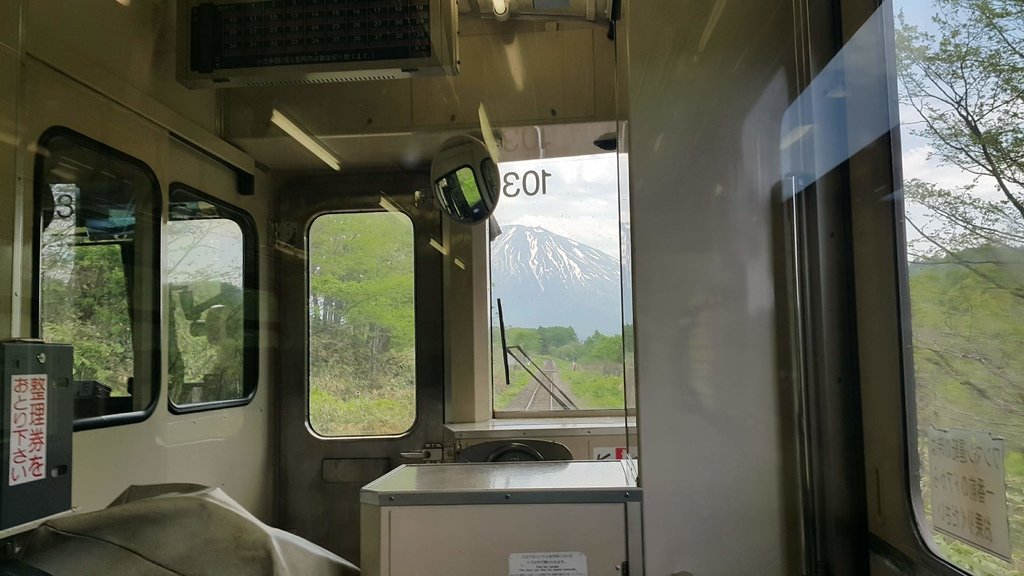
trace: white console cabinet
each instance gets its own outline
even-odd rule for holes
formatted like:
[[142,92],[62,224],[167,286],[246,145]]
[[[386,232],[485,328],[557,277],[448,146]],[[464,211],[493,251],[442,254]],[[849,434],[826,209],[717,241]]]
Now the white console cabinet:
[[362,569],[365,576],[622,576],[624,562],[630,575],[640,574],[640,518],[641,494],[627,463],[618,461],[534,462],[406,465],[363,487],[361,495]]

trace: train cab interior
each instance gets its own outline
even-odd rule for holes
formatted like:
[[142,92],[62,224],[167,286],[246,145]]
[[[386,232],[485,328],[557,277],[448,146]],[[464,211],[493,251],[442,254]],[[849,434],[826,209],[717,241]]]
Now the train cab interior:
[[0,472],[0,575],[167,574],[566,576],[1024,576],[1024,38],[1024,6],[1006,0],[0,0]]

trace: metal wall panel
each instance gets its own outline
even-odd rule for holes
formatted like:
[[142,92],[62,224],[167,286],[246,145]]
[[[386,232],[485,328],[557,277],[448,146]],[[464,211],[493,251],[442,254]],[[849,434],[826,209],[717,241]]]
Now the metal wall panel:
[[72,2],[24,2],[24,51],[73,75],[96,78],[93,67],[113,76],[214,134],[217,129],[217,96],[213,90],[188,90],[175,80],[176,28],[175,2],[78,0]]
[[0,46],[0,206],[5,207],[0,212],[0,339],[12,337],[13,285],[15,276],[14,238],[17,213],[13,208],[16,204],[15,197],[17,187],[16,164],[17,145],[16,96],[19,85],[19,59],[17,53],[5,46]]
[[[76,432],[73,439],[74,461],[72,505],[86,511],[104,507],[130,485],[170,482],[186,482],[218,486],[263,520],[271,520],[272,461],[271,388],[266,350],[270,345],[270,332],[262,331],[260,344],[262,349],[260,380],[254,400],[246,406],[192,414],[174,415],[167,410],[167,377],[161,377],[160,394],[153,415],[140,423]],[[48,127],[65,126],[145,162],[155,172],[166,204],[167,185],[174,180],[189,183],[252,213],[262,238],[266,237],[267,210],[266,183],[257,173],[257,194],[245,197],[236,195],[232,173],[219,164],[172,139],[167,132],[103,96],[42,65],[29,61],[24,69],[25,113],[21,127],[26,143],[25,191],[32,191],[33,144]],[[268,265],[262,264],[261,286],[269,285]],[[263,315],[273,304],[261,289]],[[143,344],[160,349],[166,367],[166,348],[158,343]],[[167,337],[166,321],[162,320],[162,343]],[[148,367],[137,366],[139,374],[148,372]],[[27,310],[31,297],[22,298]],[[31,258],[26,263],[31,274]]]
[[[476,122],[478,103],[486,102],[493,120],[502,125],[532,124],[542,122],[593,119],[595,110],[595,75],[598,67],[606,78],[611,76],[614,70],[613,44],[591,28],[550,31],[520,29],[511,34],[514,41],[506,43],[493,31],[486,35],[465,35],[460,38],[463,67],[461,74],[454,77],[421,78],[413,80],[413,124],[418,127],[437,126]],[[613,100],[613,93],[601,94],[607,102]]]
[[380,576],[413,576],[431,572],[428,567],[443,567],[444,572],[452,574],[501,574],[510,569],[510,556],[525,553],[550,552],[576,553],[585,557],[586,572],[565,572],[588,574],[592,576],[619,576],[621,563],[627,559],[624,504],[530,504],[512,505],[372,507],[363,511],[382,515],[380,551],[388,556],[381,559]]
[[646,575],[659,576],[687,572],[699,576],[726,576],[739,574],[784,575],[800,573],[799,555],[791,552],[800,527],[791,521],[798,484],[786,475],[796,467],[783,456],[791,437],[781,404],[787,401],[777,369],[771,226],[771,189],[779,179],[780,120],[795,92],[792,3],[779,0],[741,3],[714,1],[641,0],[627,4],[630,125],[629,139],[639,435],[644,454],[640,460],[640,482],[646,496],[643,514]]
[[20,20],[21,0],[0,0],[0,44],[14,50],[19,49],[20,29]]
[[492,414],[492,389],[478,384],[491,381],[491,359],[489,269],[488,231],[485,225],[472,226],[445,221],[442,226],[443,241],[452,256],[464,262],[462,267],[455,265],[452,259],[446,259],[443,266],[445,329],[445,358],[446,422],[475,422],[489,419]]

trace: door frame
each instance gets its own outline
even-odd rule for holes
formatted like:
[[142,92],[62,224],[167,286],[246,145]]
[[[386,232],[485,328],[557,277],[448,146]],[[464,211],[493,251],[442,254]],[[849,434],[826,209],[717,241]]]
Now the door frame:
[[[427,442],[441,442],[444,419],[444,381],[442,283],[442,255],[430,245],[430,240],[441,238],[440,213],[420,190],[429,190],[429,175],[425,173],[372,172],[299,180],[278,186],[276,233],[271,242],[277,269],[278,364],[279,438],[277,515],[279,527],[308,539],[358,564],[359,560],[359,488],[387,471],[409,461],[401,453],[421,450]],[[416,350],[416,421],[408,432],[393,436],[329,438],[318,435],[309,424],[308,295],[308,233],[313,220],[322,214],[349,212],[383,212],[380,199],[383,195],[413,222],[414,243]]]

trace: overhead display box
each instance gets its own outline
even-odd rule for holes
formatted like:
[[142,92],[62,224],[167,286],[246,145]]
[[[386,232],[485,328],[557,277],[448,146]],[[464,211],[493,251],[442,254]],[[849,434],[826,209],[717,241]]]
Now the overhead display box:
[[419,73],[456,74],[458,70],[457,49],[457,12],[454,0],[270,0],[241,2],[229,0],[188,0],[179,3],[178,76],[182,83],[190,88],[274,85],[396,79]]

